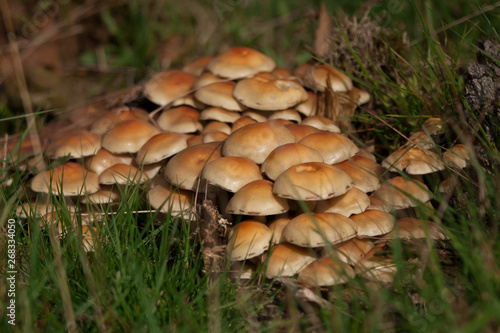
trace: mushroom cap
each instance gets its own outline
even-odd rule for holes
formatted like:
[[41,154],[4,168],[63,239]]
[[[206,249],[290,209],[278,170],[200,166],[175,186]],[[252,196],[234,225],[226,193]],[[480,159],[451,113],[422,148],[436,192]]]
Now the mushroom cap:
[[373,242],[368,239],[363,239],[353,238],[345,242],[339,244],[335,247],[329,248],[325,248],[323,252],[328,252],[329,255],[339,259],[341,261],[353,266],[357,264],[374,246]]
[[349,175],[353,179],[355,187],[366,193],[374,191],[380,189],[380,182],[377,175],[366,169],[358,163],[350,161],[349,159],[345,161],[334,165],[334,166],[339,168]]
[[323,158],[321,154],[314,149],[299,143],[288,143],[275,148],[262,163],[261,170],[269,179],[274,180],[281,174],[289,168],[298,164],[309,162],[323,162]]
[[291,219],[290,217],[281,217],[271,221],[268,225],[268,226],[272,233],[272,237],[273,245],[285,242],[283,238],[282,237],[282,233],[284,229],[288,223]]
[[361,105],[369,102],[370,100],[370,94],[367,92],[363,90],[354,87],[347,92],[347,96],[350,102],[354,103],[357,105]]
[[402,209],[411,207],[415,207],[419,204],[428,202],[432,198],[426,185],[416,180],[408,180],[398,176],[381,185],[380,189],[374,192],[374,196],[391,205],[395,209]]
[[325,200],[346,193],[354,184],[352,179],[343,171],[333,166],[320,162],[310,162],[296,165],[289,168],[286,171],[279,175],[275,182],[273,189],[274,193],[280,197],[298,200],[310,201],[313,200]]
[[211,132],[222,132],[228,135],[231,133],[231,129],[227,123],[219,121],[212,121],[208,123],[204,126],[204,128],[201,134],[205,134]]
[[241,113],[241,117],[247,117],[252,119],[256,121],[257,122],[264,122],[268,121],[268,118],[269,112],[264,111],[254,110],[248,109],[250,110],[246,110]]
[[309,264],[298,273],[298,281],[307,285],[314,286],[331,286],[344,283],[355,277],[354,269],[342,262],[340,262],[328,257],[322,257]]
[[311,116],[315,114],[317,110],[317,98],[315,93],[311,91],[306,92],[308,96],[306,100],[302,102],[295,106],[295,109],[306,117]]
[[221,82],[227,81],[228,80],[221,77],[215,75],[210,72],[205,72],[197,79],[193,86],[193,90],[198,90],[203,87],[212,84],[212,83]]
[[449,168],[461,169],[466,167],[469,159],[469,155],[466,146],[462,144],[457,144],[451,148],[447,151],[443,153],[443,160]]
[[292,107],[307,99],[307,92],[295,81],[272,78],[256,75],[256,76],[239,81],[234,88],[233,95],[240,103],[250,108],[267,111],[276,110],[284,110]]
[[164,173],[165,177],[170,183],[183,189],[192,190],[196,189],[198,183],[198,179],[201,175],[203,169],[208,163],[221,157],[220,142],[212,142],[208,143],[204,143],[188,147],[171,158],[167,164]]
[[404,146],[415,146],[421,149],[432,149],[435,145],[434,140],[427,134],[423,131],[417,131],[410,136],[406,145]]
[[303,120],[302,119],[299,113],[294,109],[284,109],[286,110],[277,111],[273,112],[268,118],[270,120],[278,119],[282,119],[297,123],[297,124],[301,122]]
[[193,213],[193,203],[194,193],[191,191],[176,188],[166,182],[161,182],[148,191],[147,197],[151,207],[163,213],[169,213],[173,216],[180,214],[186,219],[190,218]]
[[176,99],[188,94],[197,78],[197,77],[188,73],[178,70],[168,70],[163,72],[157,73],[154,75],[145,83],[143,93],[148,99],[156,104],[163,106],[168,105]]
[[227,139],[228,135],[227,133],[220,131],[212,131],[205,133],[201,136],[203,136],[202,143],[216,142],[225,141],[223,140]]
[[186,148],[188,136],[182,133],[166,132],[155,135],[146,142],[137,153],[136,158],[137,163],[142,164],[152,164],[163,160],[176,154]]
[[304,247],[322,247],[328,244],[337,244],[355,237],[357,232],[355,223],[350,219],[342,215],[334,213],[303,213],[290,221],[284,229],[281,237],[286,241],[293,244]]
[[195,93],[195,98],[207,105],[224,108],[228,110],[238,111],[242,111],[246,108],[236,100],[233,96],[233,92],[235,88],[236,84],[231,81],[223,81],[209,84],[205,86],[199,88]]
[[319,201],[318,202],[315,209],[316,212],[337,213],[347,217],[351,216],[353,214],[358,214],[364,212],[368,207],[370,203],[369,197],[362,191],[355,187],[349,189],[345,194],[325,200]]
[[202,75],[203,71],[205,70],[206,66],[213,58],[212,56],[203,56],[201,57],[196,59],[185,65],[182,69],[182,71],[183,71],[194,76],[198,76]]
[[385,283],[392,283],[394,279],[394,276],[397,271],[396,265],[392,259],[384,257],[378,256],[376,254],[384,244],[382,243],[376,246],[367,253],[365,255],[355,266],[354,269],[356,274],[366,279],[373,281]]
[[60,194],[66,196],[71,196],[78,195],[82,193],[87,193],[89,194],[97,192],[99,189],[98,175],[86,169],[78,163],[70,162],[64,164],[38,174],[31,180],[31,189],[36,192],[51,193]]
[[291,132],[283,125],[276,121],[270,121],[262,123],[256,123],[247,125],[233,132],[226,140],[222,149],[223,156],[236,156],[248,158],[257,164],[261,164],[276,147],[289,143],[295,142],[295,138]]
[[392,231],[387,234],[382,236],[381,239],[386,240],[399,238],[402,239],[411,239],[428,238],[435,240],[444,240],[448,239],[444,231],[437,223],[430,221],[420,220],[416,218],[407,217],[409,218],[403,218],[397,221],[396,226]]
[[224,52],[213,59],[206,65],[207,69],[214,74],[226,78],[233,79],[237,79],[251,76],[259,72],[271,72],[276,66],[274,60],[259,52],[250,48],[244,47],[234,47]]
[[93,156],[87,157],[84,164],[87,169],[99,175],[105,170],[110,167],[116,164],[126,164],[130,165],[133,161],[133,157],[128,154],[116,154],[112,153],[105,149],[101,149]]
[[115,187],[111,186],[102,185],[99,191],[94,193],[83,196],[80,199],[81,203],[85,204],[89,203],[94,204],[106,204],[117,201],[121,199],[121,195],[119,190]]
[[299,247],[293,244],[283,243],[272,247],[268,252],[267,258],[266,273],[266,278],[272,278],[280,276],[292,276],[298,273],[306,266],[310,263],[316,260],[316,256],[308,249]]
[[322,155],[325,163],[328,164],[333,164],[342,162],[355,155],[360,149],[348,138],[340,134],[328,132],[317,132],[319,133],[314,133],[307,136],[298,142],[317,150]]
[[309,125],[299,124],[292,124],[294,123],[285,125],[292,133],[295,137],[296,138],[296,142],[298,142],[308,135],[321,131],[316,128]]
[[370,205],[367,209],[368,210],[377,210],[382,211],[388,213],[392,211],[392,205],[389,203],[379,198],[372,195],[370,197],[369,195]]
[[350,219],[356,223],[358,233],[357,237],[360,238],[372,237],[382,235],[387,233],[393,230],[396,220],[391,214],[381,211],[373,210],[366,210],[365,212],[358,214],[350,216]]
[[256,123],[256,121],[255,120],[248,117],[243,117],[243,116],[241,117],[235,121],[231,127],[231,132],[234,132],[242,127],[247,126],[247,125]]
[[269,247],[272,235],[271,230],[264,224],[260,222],[252,220],[248,220],[239,223],[234,226],[229,233],[228,250],[227,250],[230,255],[230,261],[237,261],[249,259],[257,256],[265,252]]
[[[301,78],[304,86],[312,90],[324,91],[328,88],[335,92],[345,92],[350,90],[353,88],[352,81],[348,76],[329,66],[325,65],[318,65],[305,69],[304,73]],[[328,80],[330,81],[328,85]]]
[[99,183],[105,185],[121,184],[122,185],[133,183],[138,184],[143,183],[149,179],[145,174],[135,167],[131,165],[121,164],[116,164],[103,171],[99,176]]
[[442,130],[445,124],[446,124],[442,119],[437,117],[432,117],[434,118],[429,118],[423,123],[422,128],[423,131],[430,135],[434,134]]
[[339,133],[341,132],[339,127],[330,119],[323,116],[317,115],[313,115],[305,118],[302,122],[302,124],[311,126],[316,128],[322,131],[325,131],[335,133]]
[[156,121],[162,130],[167,131],[181,133],[193,133],[197,131],[201,131],[203,127],[198,121],[199,117],[199,112],[195,109],[191,107],[187,106],[180,106],[163,111]]
[[202,173],[202,177],[209,183],[222,188],[225,190],[235,193],[245,185],[253,181],[263,179],[258,166],[253,162],[245,158],[230,156],[225,156],[212,161],[205,166]]
[[240,119],[240,113],[236,112],[222,108],[216,107],[208,107],[200,113],[200,115],[199,119],[202,120],[216,120],[221,122],[230,123],[234,123],[239,117]]
[[200,110],[206,107],[206,105],[198,100],[194,97],[194,92],[192,92],[188,94],[174,100],[171,104],[172,107],[183,106],[188,106]]
[[149,121],[148,113],[144,110],[139,108],[127,107],[126,106],[114,108],[108,111],[103,115],[92,122],[92,124],[90,128],[91,132],[101,135],[103,135],[119,123],[124,121],[131,120],[140,120],[145,122]]
[[160,133],[158,129],[149,123],[137,120],[128,120],[130,121],[125,121],[118,124],[104,135],[102,141],[102,147],[113,153],[137,153],[143,145],[153,136]]
[[68,156],[71,158],[79,158],[94,155],[101,147],[101,137],[97,134],[85,131],[74,133],[69,133],[62,136],[50,143],[47,147],[47,151],[52,158],[58,158]]
[[[42,198],[38,198],[34,201],[25,202],[17,206],[16,211],[16,215],[22,218],[31,218],[40,217],[58,209],[54,204],[52,200],[48,200],[48,196],[42,196]],[[76,212],[77,208],[69,197],[64,197],[64,202],[66,209],[70,212]]]
[[232,214],[238,214],[260,216],[274,215],[283,213],[289,211],[289,206],[286,199],[281,198],[273,194],[272,190],[273,186],[272,182],[265,180],[255,180],[245,185],[236,192],[229,202],[226,208],[226,212]]
[[394,152],[382,161],[382,166],[386,168],[390,171],[396,172],[404,170],[411,175],[421,175],[443,170],[445,167],[438,155],[428,150],[424,150],[417,147],[409,148],[402,147]]

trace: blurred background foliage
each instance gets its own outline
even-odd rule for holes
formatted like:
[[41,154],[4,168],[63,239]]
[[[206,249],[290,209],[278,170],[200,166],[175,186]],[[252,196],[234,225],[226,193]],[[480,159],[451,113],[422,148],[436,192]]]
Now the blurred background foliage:
[[[7,14],[12,19],[31,98],[37,111],[75,105],[103,93],[131,86],[159,70],[178,67],[203,55],[214,55],[230,47],[240,45],[253,47],[273,57],[279,65],[290,69],[311,58],[309,51],[313,43],[320,1],[290,0],[230,0],[202,1],[140,0],[133,1],[115,0],[90,1],[45,0],[2,0],[3,7],[8,6]],[[452,50],[460,50],[460,61],[464,63],[474,58],[474,41],[486,35],[496,35],[499,28],[498,5],[485,0],[423,1],[384,0],[378,1],[339,0],[325,2],[328,11],[342,31],[347,20],[351,28],[356,27],[357,20],[364,17],[384,30],[383,40],[398,51],[396,40],[405,41],[408,52],[402,54],[410,61],[425,51],[425,35],[436,31],[436,37],[443,47]],[[5,24],[0,24],[0,110],[2,118],[23,112],[19,92],[12,68],[12,56]],[[374,37],[364,26],[354,38],[361,49],[365,46],[364,36]],[[340,35],[331,37],[343,42],[345,38]],[[424,30],[422,22],[431,23]],[[383,66],[374,59],[374,66]]]

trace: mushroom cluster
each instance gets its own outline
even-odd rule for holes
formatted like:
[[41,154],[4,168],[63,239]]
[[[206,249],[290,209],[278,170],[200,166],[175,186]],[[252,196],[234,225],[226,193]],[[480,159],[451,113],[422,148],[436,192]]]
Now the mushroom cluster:
[[[413,162],[422,155],[420,146],[414,145],[410,154],[406,151],[379,165],[373,155],[358,147],[343,133],[332,119],[317,115],[317,94],[328,89],[345,100],[338,106],[352,108],[369,101],[370,95],[354,87],[350,78],[326,65],[301,65],[292,73],[277,66],[272,59],[257,51],[244,47],[235,47],[215,57],[203,57],[187,65],[181,70],[168,70],[154,75],[145,82],[141,95],[155,105],[154,111],[149,113],[133,101],[110,109],[92,109],[85,121],[48,124],[63,131],[49,133],[41,144],[46,157],[50,159],[48,168],[41,167],[31,182],[31,190],[37,193],[63,195],[70,204],[78,200],[90,207],[121,200],[121,186],[140,185],[148,186],[147,199],[152,208],[178,216],[188,221],[198,218],[193,204],[197,192],[215,200],[221,212],[237,223],[230,232],[227,250],[231,261],[246,261],[265,266],[266,278],[297,275],[301,282],[316,285],[330,285],[343,282],[356,274],[382,280],[396,269],[391,261],[379,261],[374,254],[376,242],[398,236],[418,238],[428,234],[426,230],[437,230],[433,235],[445,236],[434,223],[415,220],[397,222],[391,211],[400,207],[395,188],[403,188],[424,203],[427,199],[411,188],[419,181],[408,184],[396,177],[381,185],[384,168],[414,170]],[[38,205],[48,200],[40,195],[36,203],[18,208],[28,216],[43,215],[38,212],[51,213],[53,209]],[[440,169],[439,163],[429,163],[427,169]],[[27,166],[42,165],[23,159]]]

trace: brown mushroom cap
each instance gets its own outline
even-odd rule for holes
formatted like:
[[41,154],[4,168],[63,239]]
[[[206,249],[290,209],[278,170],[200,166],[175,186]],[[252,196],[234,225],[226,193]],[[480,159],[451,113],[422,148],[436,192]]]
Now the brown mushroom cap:
[[396,265],[392,259],[379,256],[376,255],[377,253],[384,244],[382,243],[376,246],[371,250],[358,262],[354,268],[356,274],[366,279],[373,281],[385,283],[392,283],[394,279],[394,276],[397,271]]
[[240,128],[250,124],[252,124],[256,123],[256,121],[248,117],[241,117],[235,121],[231,127],[231,132],[234,132]]
[[170,70],[161,72],[154,75],[144,84],[144,95],[150,100],[156,104],[163,106],[167,105],[176,99],[188,94],[197,78],[196,76],[187,73],[180,70]]
[[163,111],[157,120],[158,124],[162,130],[167,131],[181,133],[193,133],[202,130],[202,125],[198,122],[199,116],[199,112],[195,109],[191,107],[187,106],[180,106]]
[[201,57],[196,59],[185,65],[182,69],[182,71],[195,76],[200,76],[203,72],[204,71],[206,66],[213,58],[214,57],[208,56],[203,56]]
[[307,91],[308,98],[304,101],[298,104],[295,108],[296,110],[302,114],[307,117],[315,114],[317,110],[317,98],[315,93],[310,91]]
[[448,167],[461,169],[466,167],[469,159],[469,155],[466,146],[462,144],[457,144],[451,148],[443,154],[443,160],[447,165]]
[[216,120],[221,122],[230,123],[234,123],[239,117],[240,119],[240,114],[237,112],[232,111],[217,107],[208,107],[200,113],[200,120]]
[[276,111],[271,114],[268,118],[270,120],[278,119],[282,119],[297,123],[297,124],[301,122],[303,120],[302,119],[299,113],[294,109],[285,109],[287,110]]
[[192,88],[196,91],[205,86],[207,86],[213,83],[227,81],[227,79],[222,78],[213,74],[210,72],[205,72],[197,79]]
[[150,124],[142,121],[134,120],[128,120],[120,123],[104,135],[102,141],[102,147],[113,153],[137,153],[143,145],[152,137],[160,132],[157,128]]
[[267,111],[276,110],[284,110],[292,107],[307,99],[307,93],[296,81],[277,79],[255,75],[257,76],[239,81],[234,88],[233,95],[240,103],[250,108]]
[[440,158],[437,154],[430,151],[421,149],[417,147],[409,148],[402,147],[390,155],[382,162],[382,166],[391,171],[397,172],[403,170],[404,170],[411,175],[421,175],[443,170],[445,168]]
[[366,210],[365,212],[358,214],[350,216],[350,219],[356,223],[358,233],[357,237],[360,238],[372,237],[382,235],[387,233],[393,230],[396,220],[391,214],[380,211],[374,210]]
[[322,257],[311,263],[300,271],[298,275],[298,281],[307,285],[314,286],[331,286],[344,283],[355,277],[354,269],[342,262],[340,262],[328,257]]
[[370,197],[369,195],[370,205],[367,209],[368,210],[377,210],[382,211],[388,213],[392,211],[392,205],[389,203],[379,198],[372,195]]
[[333,166],[319,162],[310,162],[296,165],[289,168],[276,179],[273,189],[274,193],[280,197],[298,200],[310,201],[313,200],[325,200],[346,193],[354,184],[352,179],[343,171]]
[[81,203],[85,204],[89,203],[96,204],[105,204],[118,201],[121,197],[120,191],[116,187],[110,186],[102,185],[99,191],[91,194],[89,194],[80,198]]
[[110,167],[116,164],[126,164],[130,165],[133,161],[133,157],[128,154],[116,154],[112,153],[105,149],[101,149],[93,156],[87,157],[85,160],[85,166],[88,170],[93,172],[99,175],[105,170]]
[[212,161],[206,165],[202,172],[202,176],[206,181],[223,189],[234,193],[236,192],[245,185],[253,181],[262,179],[259,167],[253,162],[245,158],[228,156],[226,157],[222,157]]
[[198,183],[198,179],[201,175],[202,171],[206,164],[216,159],[221,157],[220,142],[212,142],[210,143],[204,143],[188,147],[171,158],[167,164],[165,170],[165,177],[170,183],[183,189],[192,190],[196,189]]
[[143,183],[149,179],[145,174],[135,167],[131,165],[121,164],[117,164],[110,167],[104,171],[99,175],[99,183],[105,185],[121,184],[122,185],[133,183],[138,184]]
[[216,142],[225,141],[223,140],[227,139],[228,135],[227,133],[220,131],[212,131],[205,133],[201,136],[203,136],[202,143]]
[[228,135],[231,133],[231,129],[227,123],[219,121],[211,121],[204,126],[202,133],[203,134],[211,132],[222,132]]
[[311,126],[316,128],[322,131],[325,131],[335,133],[339,133],[341,132],[339,127],[330,119],[323,116],[317,115],[313,115],[305,118],[302,122],[302,124]]
[[264,111],[252,110],[248,109],[250,110],[246,110],[241,113],[241,117],[247,117],[252,119],[256,121],[257,122],[264,122],[268,121],[268,118],[269,112]]
[[275,121],[271,121],[263,123],[256,123],[245,126],[233,132],[226,140],[222,149],[223,156],[237,156],[247,158],[251,160],[257,164],[261,164],[276,147],[289,143],[295,142],[295,138],[291,132],[286,127]]
[[316,260],[316,256],[308,249],[299,247],[293,244],[283,243],[272,247],[267,256],[266,275],[267,278],[272,278],[280,276],[292,276],[298,273],[306,266],[310,263]]
[[298,142],[308,135],[319,132],[321,130],[316,129],[316,128],[309,125],[299,124],[288,124],[284,126],[287,127],[292,133],[295,137],[296,138],[296,142]]
[[377,175],[366,169],[358,163],[353,162],[349,160],[333,165],[339,168],[349,175],[353,179],[354,183],[354,187],[359,189],[366,193],[374,191],[380,189],[380,182]]
[[227,205],[226,212],[232,214],[238,214],[260,216],[274,215],[283,213],[289,211],[289,207],[287,200],[274,195],[272,190],[273,186],[272,182],[265,180],[255,180],[245,185],[236,192]]
[[340,260],[345,263],[353,266],[357,264],[374,246],[373,242],[368,239],[363,239],[353,238],[345,242],[339,244],[335,247],[330,248],[326,246],[323,252],[327,252],[331,256]]
[[274,180],[281,174],[289,168],[295,165],[308,162],[323,162],[323,158],[321,154],[314,149],[298,143],[288,143],[280,146],[274,149],[262,163],[261,170],[269,179]]
[[350,219],[337,213],[304,213],[292,219],[287,225],[283,231],[282,238],[286,241],[293,244],[304,247],[322,247],[328,244],[337,244],[352,238],[356,236],[356,224]]
[[374,193],[374,196],[390,204],[395,209],[402,209],[410,207],[414,207],[420,204],[428,202],[431,198],[430,193],[426,185],[416,180],[408,180],[401,177],[396,177],[391,179],[387,182],[382,184],[379,190]]
[[[348,76],[327,65],[319,65],[306,68],[304,73],[301,78],[303,82],[304,86],[312,90],[316,90],[323,91],[328,87],[335,92],[345,92],[350,90],[353,88],[352,81]],[[327,83],[329,78],[330,84]]]
[[347,92],[347,96],[350,102],[354,103],[357,105],[361,105],[369,102],[370,100],[370,94],[367,92],[363,90],[354,87]]
[[74,133],[69,133],[58,138],[47,146],[47,151],[52,158],[57,158],[67,156],[71,158],[79,158],[96,154],[101,147],[101,137],[97,134],[85,131]]
[[31,189],[36,192],[51,193],[60,194],[66,196],[78,195],[82,193],[96,193],[99,189],[98,175],[85,169],[78,163],[69,162],[38,174],[31,180]]
[[246,108],[236,100],[233,96],[233,92],[236,84],[231,81],[228,82],[224,81],[214,83],[201,87],[195,92],[195,96],[198,100],[207,105],[224,108],[228,110],[241,111]]
[[443,129],[445,123],[441,118],[433,117],[434,118],[429,118],[425,121],[424,122],[422,126],[422,130],[428,134],[431,135],[436,133]]
[[140,120],[146,122],[150,121],[149,120],[147,111],[137,108],[122,107],[118,107],[108,111],[103,115],[95,120],[92,124],[90,128],[92,132],[101,135],[103,135],[119,123],[129,120]]
[[155,135],[151,138],[141,147],[136,156],[136,161],[141,164],[152,164],[163,160],[176,154],[186,148],[188,136],[181,133],[166,132]]
[[229,234],[228,248],[228,252],[230,255],[230,260],[237,261],[249,259],[257,256],[265,252],[269,247],[272,235],[271,230],[264,224],[260,222],[251,220],[252,221],[244,221],[239,223],[232,228]]
[[369,197],[362,191],[355,187],[353,187],[344,194],[336,197],[331,198],[327,200],[318,201],[315,210],[317,212],[337,213],[347,217],[351,216],[353,214],[358,214],[364,212],[368,207],[370,203]]
[[169,213],[173,216],[180,214],[186,219],[194,218],[193,212],[194,214],[193,203],[194,193],[191,191],[181,189],[177,189],[173,186],[165,182],[161,182],[148,191],[147,197],[151,207],[158,210],[163,213]]
[[386,240],[399,238],[402,239],[411,239],[428,238],[435,240],[444,240],[448,239],[444,231],[437,223],[430,221],[421,220],[414,218],[409,217],[407,218],[403,218],[397,221],[396,226],[392,231],[387,234],[382,236],[381,239]]
[[233,79],[237,79],[251,76],[259,72],[271,72],[276,66],[274,60],[259,52],[246,47],[234,47],[224,52],[213,59],[207,64],[206,68],[214,74],[226,78]]
[[291,219],[290,217],[281,217],[271,221],[268,225],[268,226],[272,233],[272,237],[273,245],[285,242],[283,238],[282,237],[282,233],[284,229],[288,223]]
[[333,164],[342,162],[355,155],[360,149],[348,138],[340,134],[328,132],[318,132],[305,137],[298,142],[316,150],[322,154],[325,164]]

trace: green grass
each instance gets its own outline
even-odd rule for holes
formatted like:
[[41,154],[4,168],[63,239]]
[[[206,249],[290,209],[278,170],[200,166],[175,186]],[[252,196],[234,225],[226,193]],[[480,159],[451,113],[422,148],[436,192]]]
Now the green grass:
[[[448,202],[437,190],[437,183],[430,187],[437,213],[430,217],[443,226],[451,240],[437,244],[427,241],[410,244],[397,240],[391,242],[392,255],[398,267],[393,286],[375,285],[358,278],[329,290],[315,290],[328,302],[320,306],[297,297],[297,285],[255,280],[245,287],[232,282],[225,270],[215,275],[206,274],[200,242],[194,224],[160,213],[132,213],[150,208],[145,200],[145,187],[130,186],[124,189],[123,200],[116,206],[94,207],[102,213],[113,211],[117,214],[103,214],[94,253],[84,253],[78,233],[69,232],[59,241],[33,219],[17,224],[17,308],[16,327],[9,326],[4,314],[7,297],[3,296],[0,311],[0,331],[65,331],[72,317],[79,331],[147,331],[156,332],[259,331],[270,332],[300,330],[370,332],[388,331],[429,332],[495,332],[500,328],[500,244],[498,240],[500,200],[498,196],[500,158],[495,144],[480,130],[475,139],[489,158],[491,166],[485,166],[473,158],[452,200]],[[432,13],[442,12],[446,24],[482,5],[465,3],[462,7],[448,3],[424,2],[393,15],[392,26],[404,21],[412,38],[419,38],[417,26],[424,27],[424,40],[413,48],[411,60],[395,55],[397,65],[392,71],[401,72],[404,66],[410,69],[398,84],[387,75],[366,75],[357,79],[373,88],[373,98],[378,101],[373,110],[360,109],[355,119],[360,128],[374,128],[365,136],[376,140],[380,157],[405,143],[396,130],[406,135],[417,129],[428,116],[441,116],[466,129],[457,106],[464,104],[463,79],[456,71],[475,49],[474,41],[483,31],[498,37],[495,22],[499,10],[484,14],[475,21],[480,29],[467,21],[438,35],[440,43],[429,33],[442,25]],[[251,45],[276,56],[281,64],[292,64],[304,58],[304,52],[286,53],[293,49],[293,30],[304,23],[294,19],[275,30],[243,32],[249,22],[254,24],[285,16],[302,7],[299,3],[251,3],[226,7],[220,24],[227,40],[217,37],[203,45],[213,54],[221,46],[241,44]],[[181,23],[180,18],[194,18],[175,7],[166,14],[174,22],[166,33],[140,15],[147,7],[142,3],[120,8],[132,17],[140,29],[120,33],[110,13],[101,13],[106,26],[117,40],[105,49],[118,66],[138,66],[145,61],[154,68],[158,66],[151,47],[155,40],[150,37],[177,33],[190,34],[195,32],[194,25]],[[13,166],[8,169],[14,183],[1,189],[0,226],[4,227],[8,218],[15,218],[15,208],[27,195],[25,188],[30,176]],[[73,228],[63,201],[55,195],[52,200],[62,211],[60,218],[69,229]],[[5,295],[5,275],[0,274],[0,294]],[[390,4],[383,2],[373,10],[375,16]],[[128,43],[145,47],[136,54]],[[449,140],[459,137],[452,128],[448,133]],[[464,136],[459,139],[471,145],[471,137]],[[266,16],[257,17],[263,7],[268,10]],[[356,54],[362,65],[367,55]],[[309,26],[299,38],[311,35]],[[448,39],[444,44],[442,34],[446,34]],[[303,50],[304,42],[296,49]]]

